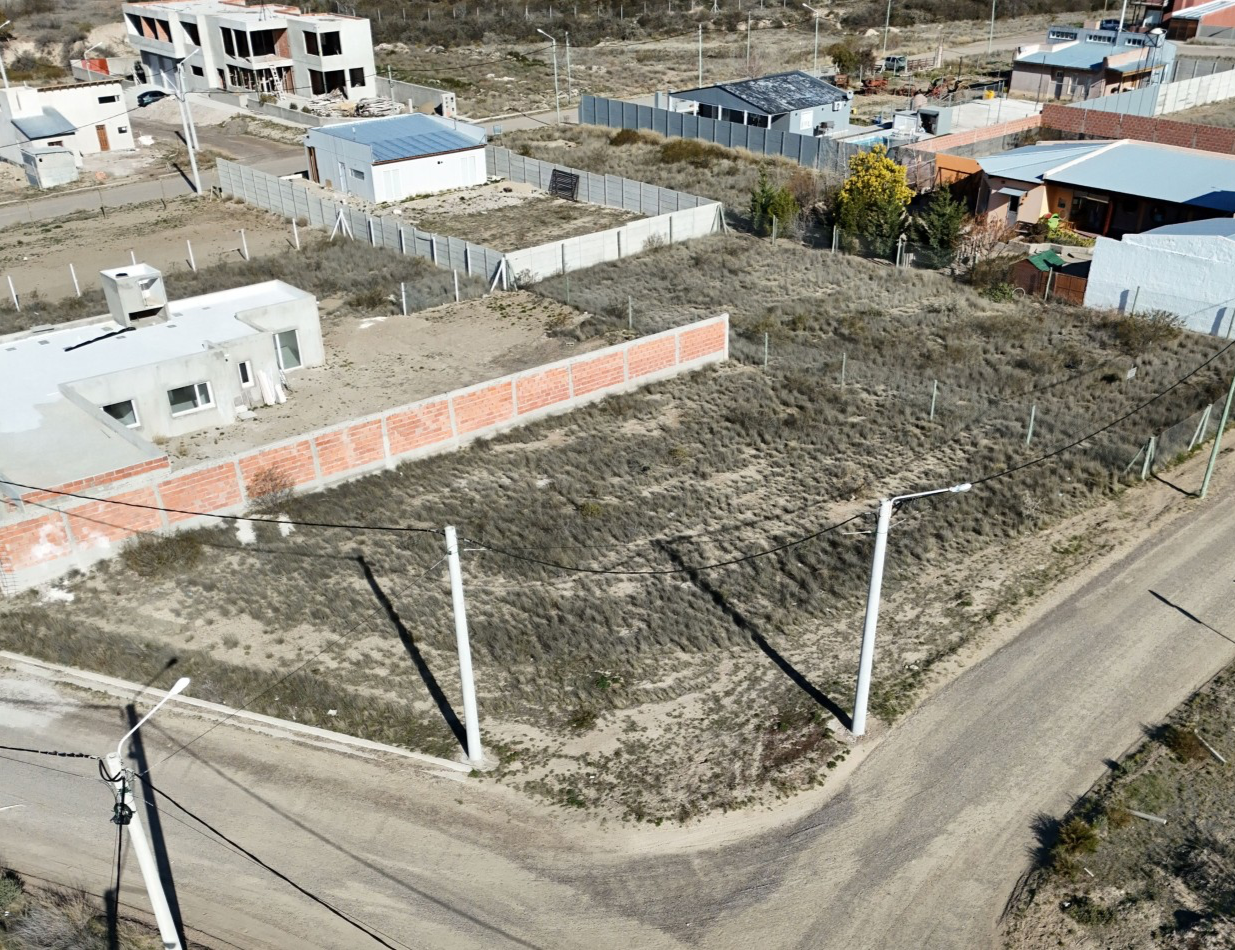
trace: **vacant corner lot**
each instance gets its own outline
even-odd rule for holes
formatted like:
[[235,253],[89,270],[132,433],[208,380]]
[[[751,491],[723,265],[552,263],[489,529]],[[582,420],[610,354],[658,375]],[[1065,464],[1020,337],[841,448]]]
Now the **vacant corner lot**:
[[[1039,823],[1040,861],[1014,899],[1004,938],[1008,950],[1043,950],[1061,945],[1086,950],[1115,946],[1145,948],[1185,947],[1217,950],[1235,945],[1235,857],[1229,831],[1235,824],[1235,774],[1213,754],[1235,760],[1232,730],[1235,726],[1235,669],[1228,668],[1179,708],[1166,723],[1147,729],[1146,742],[1124,759],[1060,821],[1044,815]],[[1165,818],[1165,824],[1138,818],[1134,811]]]
[[[592,316],[556,332],[580,343],[652,331],[727,309],[733,314],[733,360],[726,366],[660,384],[468,448],[291,502],[284,510],[303,521],[371,524],[394,530],[299,529],[289,534],[258,524],[256,545],[242,544],[233,527],[196,532],[110,562],[67,584],[74,601],[42,605],[30,594],[0,606],[0,646],[140,679],[176,655],[201,696],[268,712],[446,755],[457,754],[458,678],[441,536],[419,530],[459,526],[484,730],[502,765],[495,777],[554,803],[632,819],[675,820],[756,804],[821,782],[847,753],[840,724],[850,703],[870,548],[870,510],[881,495],[1001,474],[971,491],[902,511],[891,539],[884,619],[872,701],[878,729],[904,712],[950,657],[1091,556],[1101,543],[1084,534],[1037,534],[1110,496],[1148,436],[1219,396],[1227,367],[1216,364],[1101,435],[1032,466],[1008,470],[1128,412],[1216,352],[1220,341],[1075,309],[989,301],[942,277],[730,234],[666,248],[572,276],[571,303]],[[549,298],[565,299],[564,280],[537,286]],[[297,670],[274,691],[263,691],[272,674]],[[1030,407],[1037,407],[1034,441],[1025,445]],[[736,561],[799,538],[774,554]]]
[[1170,114],[1163,117],[1170,120],[1226,128],[1235,127],[1235,98],[1221,101]]
[[[42,304],[75,293],[69,266],[72,262],[82,291],[98,286],[97,271],[129,264],[133,253],[137,259],[168,273],[188,271],[188,241],[199,268],[219,263],[242,260],[242,228],[251,258],[289,250],[292,236],[286,222],[236,203],[186,197],[97,212],[10,226],[0,230],[0,274],[12,278],[25,310],[37,310]],[[13,308],[5,286],[0,299],[0,315]]]

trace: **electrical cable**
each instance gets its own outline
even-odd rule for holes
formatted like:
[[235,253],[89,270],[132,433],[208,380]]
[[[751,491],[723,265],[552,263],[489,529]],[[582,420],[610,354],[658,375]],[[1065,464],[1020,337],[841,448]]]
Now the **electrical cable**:
[[[338,644],[351,636],[364,625],[386,610],[385,603],[365,614],[354,624],[325,646],[271,684],[247,699],[225,716],[212,724],[202,732],[177,748],[141,773],[139,777],[146,775],[149,771],[183,751],[265,695],[280,685]],[[395,595],[402,595],[421,583],[428,575],[445,561],[445,556],[432,565],[412,581],[395,591]]]
[[167,793],[156,787],[143,775],[139,775],[140,780],[157,795],[162,797],[174,807],[201,825],[256,864],[313,901],[389,950],[397,949],[412,950],[406,945],[375,927],[364,923],[350,914],[336,907],[276,869],[180,803]]

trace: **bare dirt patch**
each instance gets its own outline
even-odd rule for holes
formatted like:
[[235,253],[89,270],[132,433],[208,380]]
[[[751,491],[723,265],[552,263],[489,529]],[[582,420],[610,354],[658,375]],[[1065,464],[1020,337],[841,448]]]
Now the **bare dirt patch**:
[[[82,290],[97,286],[97,271],[130,264],[130,249],[139,260],[169,273],[188,270],[187,240],[191,242],[198,267],[241,258],[241,227],[252,258],[282,251],[289,247],[290,233],[286,224],[271,216],[235,203],[185,197],[92,213],[10,226],[0,231],[0,271],[12,277],[26,309],[37,308],[41,302],[75,293],[68,264],[73,263]],[[6,298],[0,305],[10,306]]]
[[325,365],[288,374],[289,402],[260,408],[253,419],[174,440],[165,447],[180,465],[239,451],[373,413],[565,357],[600,345],[598,341],[581,344],[548,334],[546,329],[573,323],[580,315],[562,305],[524,291],[443,305],[403,317],[392,300],[386,313],[373,309],[362,311],[337,298],[321,302],[322,327],[327,358]]
[[1164,117],[1171,120],[1202,125],[1228,128],[1235,127],[1235,99],[1228,99],[1168,115]]

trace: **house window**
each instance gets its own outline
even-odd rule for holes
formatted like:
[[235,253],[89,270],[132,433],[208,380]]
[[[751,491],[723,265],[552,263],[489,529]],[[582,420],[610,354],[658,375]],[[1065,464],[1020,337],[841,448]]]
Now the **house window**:
[[101,410],[128,428],[136,428],[141,425],[132,399],[103,406]]
[[101,104],[117,103],[119,100],[119,95],[98,96],[98,103]]
[[235,56],[235,48],[233,40],[233,32],[230,28],[222,27],[221,32],[225,53],[229,56]]
[[338,55],[342,54],[340,35],[338,31],[321,34],[322,51],[322,55],[327,56]]
[[1064,78],[1064,72],[1062,69],[1054,70],[1053,76],[1054,80],[1058,82],[1062,82]]
[[298,368],[302,365],[297,331],[293,329],[276,333],[274,337],[279,368],[283,370],[289,370]]
[[697,115],[703,118],[715,119],[719,118],[719,107],[705,103],[700,103],[698,106]]
[[59,147],[63,147],[64,143],[63,140],[58,140],[56,141],[49,141],[47,146]]
[[246,59],[250,58],[250,47],[247,33],[240,30],[235,30],[235,40],[238,54],[240,58]]
[[358,180],[364,180],[365,176],[364,172],[359,169],[353,168],[349,170],[352,177]]
[[304,38],[306,53],[316,56],[319,55],[319,46],[318,37],[316,33],[305,31]]
[[214,406],[210,387],[208,382],[200,382],[167,391],[173,417]]
[[129,130],[127,126],[120,126],[117,130],[117,134],[126,134]]
[[349,70],[349,83],[352,88],[365,86],[365,75],[363,67],[353,68]]
[[200,66],[194,65],[190,67],[194,76],[200,77],[204,77],[204,69]]
[[248,388],[254,385],[254,381],[252,371],[252,366],[250,361],[241,361],[238,366],[239,377],[242,387]]
[[181,27],[190,43],[195,46],[200,46],[200,36],[198,28],[196,24],[181,21]]

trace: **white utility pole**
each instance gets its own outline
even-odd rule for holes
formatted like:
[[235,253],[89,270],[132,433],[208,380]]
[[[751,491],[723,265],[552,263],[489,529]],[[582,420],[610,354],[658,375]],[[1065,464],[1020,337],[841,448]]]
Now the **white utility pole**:
[[888,0],[887,9],[885,19],[885,27],[883,41],[883,55],[886,61],[888,46],[888,37],[890,26],[890,16],[892,4],[892,0]]
[[817,74],[819,70],[818,62],[819,46],[819,12],[807,4],[803,3],[802,6],[813,14],[814,22],[814,70]]
[[969,491],[972,485],[967,482],[947,488],[894,497],[880,502],[866,609],[852,722],[852,735],[860,738],[865,732],[869,693],[873,664],[873,658],[888,534],[892,512],[897,505],[906,501],[942,493],[960,493]]
[[752,21],[751,14],[748,13],[747,46],[746,57],[748,74],[750,73],[751,61],[751,41]]
[[[0,78],[3,82],[3,88],[6,90],[10,89],[7,77],[7,73],[4,65],[3,50],[0,48]],[[11,24],[12,20],[7,20],[2,24],[0,24],[0,32]]]
[[571,59],[570,54],[569,31],[565,32],[565,59],[566,63],[567,93],[568,102],[573,98],[573,87],[571,73]]
[[703,81],[703,47],[702,24],[700,23],[698,27],[698,86],[702,89]]
[[201,182],[196,157],[197,141],[187,97],[184,76],[184,65],[190,57],[201,50],[196,51],[178,62],[176,66],[178,97],[184,128],[185,139],[191,166],[196,194],[200,197],[202,193]]
[[475,767],[484,763],[479,730],[478,715],[461,572],[455,526],[445,526],[445,537],[458,651],[463,700],[468,759]]
[[996,5],[997,0],[992,0],[990,26],[988,36],[988,48],[987,50],[988,56],[992,53],[993,45],[993,37],[995,25]]
[[1214,440],[1207,466],[1199,493],[1199,497],[1204,498],[1207,493],[1219,453],[1223,434],[1229,418],[1232,402],[1235,397],[1235,377],[1233,377],[1224,408]]
[[183,950],[158,870],[157,862],[144,828],[135,808],[131,774],[124,769],[122,763],[122,749],[126,741],[173,696],[183,691],[191,683],[188,677],[182,677],[177,681],[160,702],[121,739],[115,751],[107,754],[104,761],[107,782],[113,789],[117,801],[112,820],[117,824],[128,828],[131,846],[136,857],[149,896],[164,950]]
[[556,53],[556,39],[546,32],[538,28],[537,31],[551,40],[554,74],[555,105],[557,125],[561,123],[560,97],[558,79],[558,67]]

